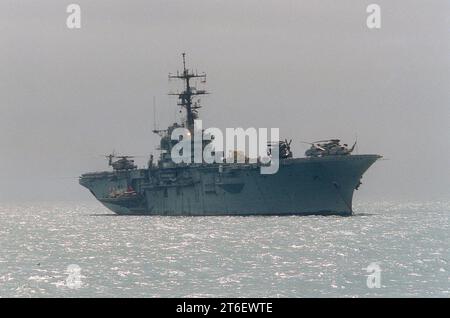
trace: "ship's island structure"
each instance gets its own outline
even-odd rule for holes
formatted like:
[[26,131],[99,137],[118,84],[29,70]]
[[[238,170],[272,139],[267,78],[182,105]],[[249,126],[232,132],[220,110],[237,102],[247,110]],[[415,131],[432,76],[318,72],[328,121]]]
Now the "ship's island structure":
[[79,179],[80,184],[90,190],[93,196],[105,206],[117,214],[132,215],[208,216],[231,215],[308,215],[313,214],[330,215],[351,215],[353,193],[361,184],[361,179],[366,170],[382,156],[374,154],[352,155],[355,146],[341,145],[338,139],[325,140],[311,143],[311,147],[306,152],[304,158],[294,158],[290,146],[291,141],[280,141],[269,145],[269,155],[275,146],[279,155],[279,171],[273,174],[261,174],[260,169],[264,163],[259,161],[252,163],[245,159],[243,163],[220,162],[216,163],[175,163],[171,156],[171,150],[178,141],[170,139],[174,129],[184,127],[194,134],[194,122],[198,117],[199,104],[198,96],[208,93],[204,90],[197,89],[191,84],[194,79],[206,80],[206,74],[199,74],[186,68],[185,55],[183,52],[183,71],[168,77],[184,81],[183,91],[172,94],[178,96],[179,104],[185,111],[185,120],[181,123],[175,123],[164,130],[154,130],[160,137],[160,158],[155,161],[152,155],[146,168],[138,168],[131,156],[117,156],[113,154],[107,156],[113,171],[85,173]]

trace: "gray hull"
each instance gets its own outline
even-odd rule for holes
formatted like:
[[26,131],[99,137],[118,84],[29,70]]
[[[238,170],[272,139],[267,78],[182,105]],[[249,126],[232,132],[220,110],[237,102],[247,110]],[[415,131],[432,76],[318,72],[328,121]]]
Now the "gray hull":
[[[362,175],[380,156],[376,155],[351,155],[347,156],[330,156],[318,158],[301,158],[281,160],[279,172],[272,175],[260,175],[260,167],[255,164],[223,164],[220,170],[218,164],[180,166],[169,168],[138,169],[125,171],[104,172],[83,174],[80,178],[80,184],[89,189],[94,196],[108,208],[118,214],[171,215],[201,216],[214,215],[295,215],[324,214],[351,215],[354,189],[359,186]],[[111,192],[118,189],[126,189],[131,187],[136,194],[111,197]]]

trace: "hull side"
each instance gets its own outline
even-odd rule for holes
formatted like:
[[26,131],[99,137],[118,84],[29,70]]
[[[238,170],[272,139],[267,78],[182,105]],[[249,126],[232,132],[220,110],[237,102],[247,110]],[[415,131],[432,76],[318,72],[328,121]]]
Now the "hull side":
[[[196,167],[173,168],[174,175],[182,176],[191,182],[178,181],[155,184],[151,182],[151,173],[146,170],[135,170],[120,174],[111,172],[92,180],[80,178],[80,183],[90,189],[94,196],[107,207],[118,214],[173,215],[203,216],[210,215],[301,215],[320,214],[351,215],[353,194],[363,174],[380,156],[374,155],[353,155],[349,156],[332,156],[320,158],[305,158],[282,160],[278,173],[271,175],[261,175],[259,167],[255,165],[225,165],[220,173],[217,165],[208,165]],[[139,190],[140,195],[133,199],[125,198],[114,199],[108,198],[107,194],[111,187],[126,187],[131,184]]]

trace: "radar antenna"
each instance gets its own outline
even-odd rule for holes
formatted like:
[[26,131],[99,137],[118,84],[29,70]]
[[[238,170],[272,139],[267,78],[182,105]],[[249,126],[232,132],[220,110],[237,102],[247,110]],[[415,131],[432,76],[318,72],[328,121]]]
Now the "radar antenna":
[[195,97],[199,95],[205,95],[209,93],[204,90],[199,90],[195,87],[191,86],[190,80],[193,78],[199,78],[202,83],[206,82],[206,73],[201,73],[193,72],[186,68],[186,53],[182,53],[183,67],[183,71],[181,74],[177,71],[176,75],[169,74],[169,79],[180,79],[184,81],[184,90],[180,92],[173,93],[169,93],[169,95],[177,96],[179,100],[178,105],[185,109],[186,113],[185,127],[193,134],[194,120],[198,118],[198,109],[201,108],[200,104],[198,99],[194,100]]

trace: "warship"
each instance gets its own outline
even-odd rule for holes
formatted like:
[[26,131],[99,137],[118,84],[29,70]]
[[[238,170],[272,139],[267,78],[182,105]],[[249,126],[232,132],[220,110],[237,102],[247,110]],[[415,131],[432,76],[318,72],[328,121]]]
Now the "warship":
[[[178,105],[184,109],[184,119],[179,123],[175,123],[164,130],[152,130],[160,136],[159,157],[155,160],[152,154],[146,167],[138,168],[131,156],[107,155],[108,163],[113,168],[109,171],[85,173],[80,176],[79,183],[90,191],[94,197],[110,210],[121,215],[209,216],[228,215],[340,215],[347,216],[353,214],[352,203],[354,191],[359,188],[363,174],[381,156],[374,154],[353,154],[356,143],[351,147],[346,144],[341,144],[339,139],[323,140],[311,143],[304,157],[294,158],[291,148],[291,140],[278,141],[269,143],[267,147],[269,156],[277,152],[279,167],[275,174],[261,174],[260,169],[265,163],[260,160],[251,163],[247,158],[242,162],[225,162],[175,163],[171,155],[172,149],[178,141],[171,138],[172,131],[181,127],[194,134],[194,123],[199,117],[199,97],[209,93],[196,87],[194,81],[206,82],[206,74],[194,72],[186,67],[185,53],[183,53],[183,70],[174,74],[169,74],[169,78],[183,81],[183,90],[170,94],[178,97]],[[206,146],[208,142],[203,142],[201,146]]]

